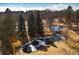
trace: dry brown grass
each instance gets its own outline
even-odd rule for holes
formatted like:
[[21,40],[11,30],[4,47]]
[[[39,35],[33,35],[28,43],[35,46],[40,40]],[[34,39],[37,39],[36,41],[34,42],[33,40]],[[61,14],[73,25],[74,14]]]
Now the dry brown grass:
[[72,40],[73,40],[77,42],[79,42],[79,34],[78,34],[72,30],[68,30],[68,34],[70,38],[71,36]]
[[48,36],[53,34],[53,32],[47,27],[45,27],[43,31],[44,31],[45,36]]
[[12,37],[11,40],[11,44],[12,50],[12,54],[16,54],[14,53],[18,52],[16,51],[20,49],[18,47],[22,45],[21,41],[17,39],[14,37]]
[[71,30],[68,31],[69,38],[66,42],[66,43],[71,49],[75,50],[75,53],[79,54],[79,34],[78,34],[75,32]]

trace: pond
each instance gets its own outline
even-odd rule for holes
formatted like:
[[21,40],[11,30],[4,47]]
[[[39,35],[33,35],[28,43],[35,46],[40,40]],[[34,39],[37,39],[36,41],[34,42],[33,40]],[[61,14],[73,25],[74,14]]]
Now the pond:
[[57,32],[64,28],[64,26],[51,26],[50,29],[55,32],[57,31]]

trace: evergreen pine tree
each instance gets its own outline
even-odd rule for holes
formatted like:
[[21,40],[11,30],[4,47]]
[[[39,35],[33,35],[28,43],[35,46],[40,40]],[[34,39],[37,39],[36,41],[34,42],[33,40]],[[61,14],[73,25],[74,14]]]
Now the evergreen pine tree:
[[2,53],[3,55],[7,55],[11,54],[11,50],[12,52],[11,47],[10,41],[12,36],[15,29],[15,21],[12,17],[12,12],[7,8],[5,12],[4,19],[0,25],[0,29],[1,37],[1,41],[2,45],[1,43],[2,47]]
[[31,12],[29,16],[28,23],[28,33],[31,38],[36,37],[35,30],[35,19],[33,13]]
[[25,25],[25,21],[20,11],[20,14],[18,22],[18,24],[19,22],[18,27],[19,39],[21,39],[23,44],[27,42],[27,37]]
[[35,20],[36,28],[36,32],[37,36],[44,36],[43,28],[42,24],[42,20],[40,16],[40,12],[38,10],[36,13],[36,22]]

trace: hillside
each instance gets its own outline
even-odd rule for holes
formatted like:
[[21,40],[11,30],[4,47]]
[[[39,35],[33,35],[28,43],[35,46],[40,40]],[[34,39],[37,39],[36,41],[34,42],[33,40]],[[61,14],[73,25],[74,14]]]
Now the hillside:
[[[79,34],[76,34],[74,31],[70,30],[68,31],[68,35],[71,36],[73,35],[72,39],[69,38],[69,39],[66,40],[62,40],[58,42],[55,42],[55,44],[57,46],[57,48],[53,46],[51,46],[48,48],[48,51],[46,52],[45,51],[36,51],[29,54],[23,52],[21,51],[17,52],[16,54],[18,55],[19,53],[20,55],[78,55],[79,54],[79,39],[76,38],[79,38]],[[76,44],[73,44],[73,42],[72,43],[70,43],[72,41],[74,40],[74,41],[77,41],[77,43]],[[76,45],[73,49],[72,47],[75,45]],[[70,44],[73,44],[72,46]],[[67,44],[69,42],[69,44]],[[76,47],[76,49],[75,48]],[[77,37],[76,36],[77,36]],[[75,43],[75,42],[74,42]],[[71,46],[71,47],[70,46]],[[78,47],[77,46],[78,46]]]

